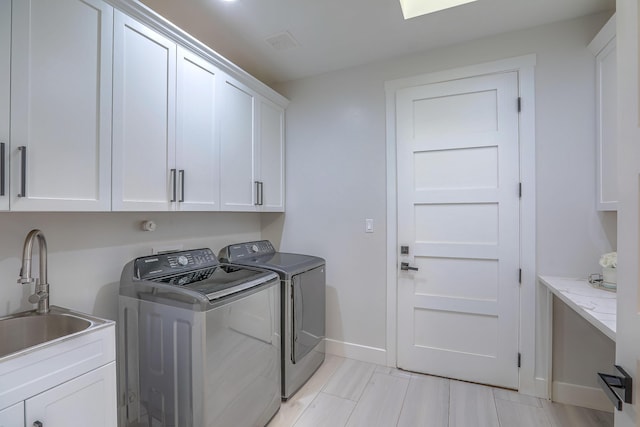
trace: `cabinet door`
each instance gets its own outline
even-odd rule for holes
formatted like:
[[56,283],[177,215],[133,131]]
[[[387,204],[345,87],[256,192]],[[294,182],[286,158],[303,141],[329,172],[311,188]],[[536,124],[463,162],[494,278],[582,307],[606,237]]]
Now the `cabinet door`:
[[173,209],[177,194],[175,159],[175,132],[176,44],[168,39],[116,10],[115,16],[114,35],[113,177],[112,202],[113,210],[134,210],[157,211]]
[[9,201],[8,162],[10,119],[10,73],[11,31],[11,0],[0,0],[0,210],[9,210]]
[[70,210],[105,211],[110,209],[112,53],[113,8],[98,0],[22,0],[13,2],[13,17],[11,71],[11,210]]
[[115,361],[109,364],[53,388],[48,390],[25,401],[25,413],[26,425],[30,426],[37,421],[41,422],[43,426],[52,427],[86,426],[107,427],[117,427],[116,384]]
[[257,192],[256,176],[254,167],[256,158],[255,145],[254,108],[255,95],[247,88],[227,77],[222,81],[220,106],[221,162],[221,202],[223,210],[234,211],[257,211]]
[[23,401],[18,403],[3,410],[0,410],[0,427],[25,427],[24,409],[24,405]]
[[597,196],[598,210],[606,211],[617,210],[617,174],[618,170],[617,165],[617,76],[616,53],[616,41],[614,37],[596,57],[597,75],[597,188]]
[[283,212],[285,200],[284,149],[284,109],[266,100],[260,100],[259,116],[260,156],[259,180],[261,184],[259,198],[261,211]]
[[203,210],[212,211],[219,210],[220,164],[219,136],[217,132],[216,113],[216,81],[218,77],[218,71],[213,65],[183,48],[178,47],[177,77],[177,105],[176,109],[177,119],[176,162],[178,173],[178,206],[180,210]]

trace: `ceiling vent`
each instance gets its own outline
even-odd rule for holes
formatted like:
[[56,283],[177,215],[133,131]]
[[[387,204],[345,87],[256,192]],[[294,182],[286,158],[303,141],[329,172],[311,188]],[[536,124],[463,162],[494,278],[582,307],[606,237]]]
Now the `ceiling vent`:
[[285,31],[285,32],[280,33],[270,36],[265,39],[275,50],[282,51],[293,49],[299,46],[298,42],[296,41],[290,33]]

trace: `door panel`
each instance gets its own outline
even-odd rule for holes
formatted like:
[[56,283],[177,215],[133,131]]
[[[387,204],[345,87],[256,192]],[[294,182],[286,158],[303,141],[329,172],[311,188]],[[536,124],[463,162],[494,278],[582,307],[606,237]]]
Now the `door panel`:
[[110,209],[112,56],[113,8],[105,3],[93,0],[65,0],[56,2],[31,0],[13,2],[12,18],[11,99],[11,182],[12,192],[11,209],[20,211],[55,210],[67,211],[72,210],[104,211]]
[[221,127],[220,132],[221,156],[221,202],[222,210],[239,211],[256,211],[256,182],[255,168],[256,152],[254,128],[254,112],[255,96],[247,88],[228,78],[223,80],[220,91],[222,100],[220,104]]
[[419,271],[400,271],[398,279],[398,366],[404,369],[513,388],[518,386],[517,354],[518,350],[519,243],[518,152],[517,73],[503,73],[398,90],[396,99],[398,179],[398,244],[410,246],[412,255],[401,257],[399,261],[412,263]]
[[292,297],[293,301],[292,314],[292,362],[295,363],[311,351],[325,337],[325,267],[322,266],[297,275],[292,278]]
[[218,70],[211,64],[183,48],[179,46],[178,51],[177,76],[178,81],[177,94],[177,163],[176,167],[180,172],[180,210],[219,210],[220,168],[220,153],[215,110],[216,102],[216,89]]
[[169,210],[173,208],[174,184],[176,177],[171,171],[175,164],[176,45],[170,40],[121,13],[115,12],[114,52],[113,197],[113,210]]

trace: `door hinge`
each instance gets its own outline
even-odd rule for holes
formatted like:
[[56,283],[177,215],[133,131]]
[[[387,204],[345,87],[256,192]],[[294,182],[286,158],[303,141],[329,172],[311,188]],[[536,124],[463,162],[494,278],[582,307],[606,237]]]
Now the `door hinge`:
[[517,102],[517,108],[519,113],[521,112],[522,106],[522,101],[521,97],[518,97]]
[[519,185],[518,194],[519,194],[519,198],[522,198],[522,184],[520,181]]
[[518,353],[517,360],[517,367],[520,368],[521,368],[521,353]]
[[518,275],[518,281],[521,285],[522,281],[522,270],[520,267]]

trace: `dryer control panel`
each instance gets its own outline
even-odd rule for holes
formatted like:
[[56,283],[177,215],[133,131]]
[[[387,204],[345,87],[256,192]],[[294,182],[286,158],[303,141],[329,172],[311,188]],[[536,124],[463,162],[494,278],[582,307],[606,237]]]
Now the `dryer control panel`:
[[172,275],[176,275],[193,270],[198,270],[213,267],[219,264],[212,250],[208,248],[158,254],[150,256],[135,259],[135,272],[138,279],[154,279]]
[[248,242],[231,245],[223,249],[219,254],[220,259],[223,259],[229,262],[233,262],[247,258],[275,254],[276,250],[269,240],[263,240],[259,241]]

